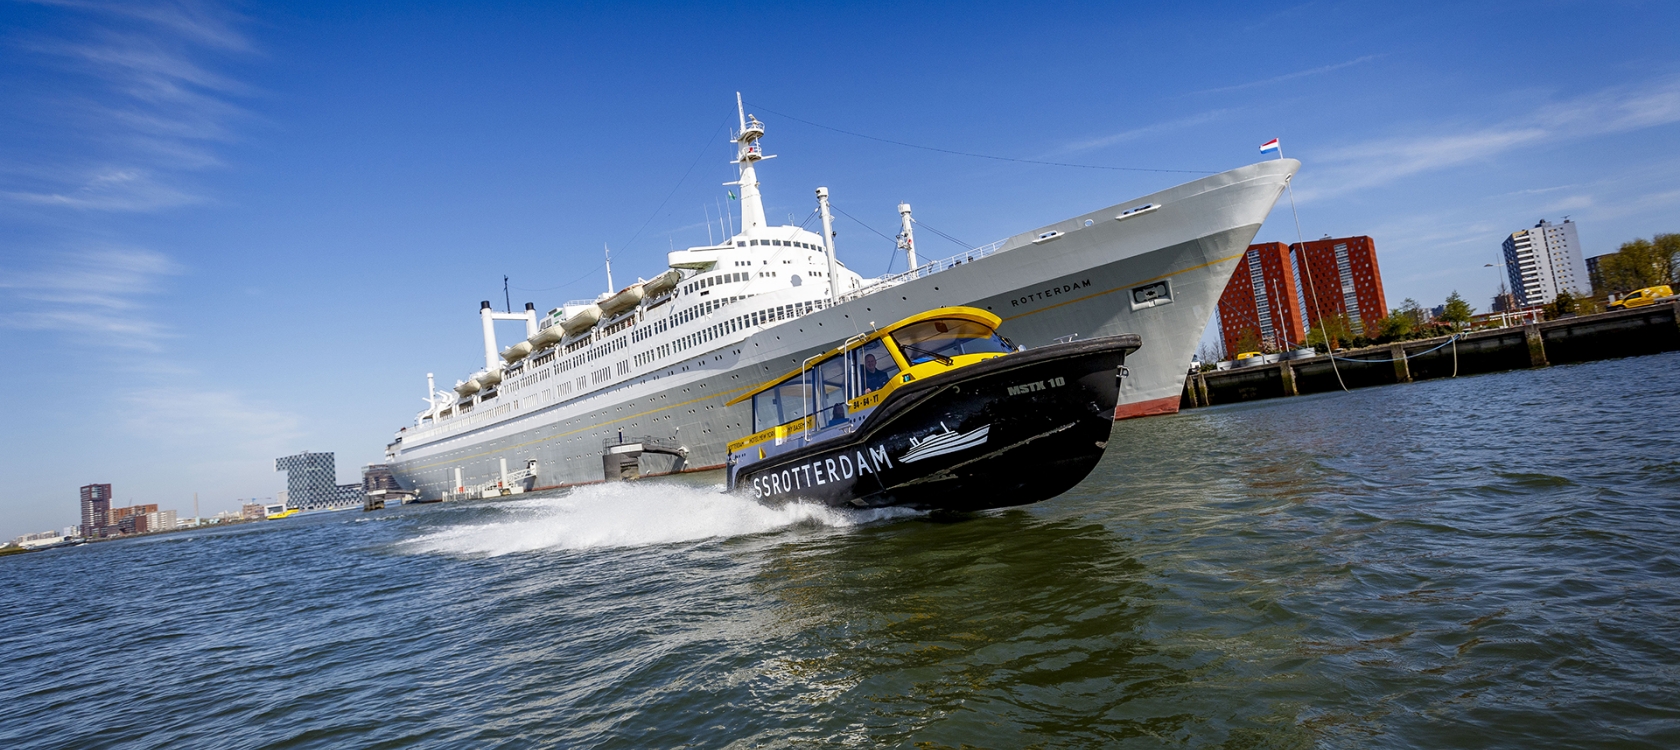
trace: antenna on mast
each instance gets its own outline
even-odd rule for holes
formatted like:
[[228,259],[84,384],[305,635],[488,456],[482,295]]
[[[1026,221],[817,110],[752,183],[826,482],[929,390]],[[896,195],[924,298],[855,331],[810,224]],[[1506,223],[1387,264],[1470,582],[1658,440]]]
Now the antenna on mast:
[[603,248],[605,259],[606,272],[608,285],[607,291],[609,294],[615,291],[615,289],[612,278],[610,263],[610,251],[606,243],[603,243]]
[[738,115],[741,129],[733,139],[737,144],[737,159],[733,162],[740,168],[738,181],[724,184],[739,186],[742,209],[741,233],[750,233],[766,226],[765,217],[754,164],[758,161],[772,157],[764,154],[758,139],[764,135],[764,125],[756,118],[745,113],[741,95],[737,92]]
[[504,274],[504,293],[505,309],[507,313],[511,313],[511,305],[508,281],[509,283],[509,277]]

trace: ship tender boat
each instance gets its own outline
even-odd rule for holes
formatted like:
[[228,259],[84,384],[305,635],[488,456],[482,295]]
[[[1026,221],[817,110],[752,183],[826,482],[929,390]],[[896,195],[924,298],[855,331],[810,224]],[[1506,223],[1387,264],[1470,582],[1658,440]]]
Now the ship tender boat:
[[1081,482],[1100,461],[1109,439],[1126,356],[1140,347],[1139,336],[1127,334],[1018,350],[997,333],[1000,317],[971,307],[943,307],[912,316],[808,358],[798,370],[757,386],[729,403],[750,405],[753,434],[728,444],[727,489],[769,502],[806,500],[844,507],[904,506],[922,509],[963,512],[1034,503],[1059,495]]

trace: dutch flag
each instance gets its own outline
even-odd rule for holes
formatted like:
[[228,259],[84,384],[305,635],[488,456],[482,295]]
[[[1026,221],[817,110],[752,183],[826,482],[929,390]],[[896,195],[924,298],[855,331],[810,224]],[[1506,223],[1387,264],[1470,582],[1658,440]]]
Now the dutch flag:
[[1275,138],[1260,146],[1260,153],[1265,154],[1275,152],[1280,152],[1280,146],[1279,139]]

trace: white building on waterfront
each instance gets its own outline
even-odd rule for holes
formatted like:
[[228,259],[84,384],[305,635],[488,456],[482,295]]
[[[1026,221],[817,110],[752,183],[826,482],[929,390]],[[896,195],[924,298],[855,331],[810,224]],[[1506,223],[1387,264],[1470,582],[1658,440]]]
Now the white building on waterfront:
[[148,532],[172,531],[181,527],[176,510],[164,510],[147,514],[147,528]]
[[1589,275],[1580,245],[1575,224],[1566,218],[1560,226],[1543,220],[1531,228],[1514,232],[1504,242],[1503,249],[1506,268],[1517,304],[1522,306],[1552,303],[1559,293],[1566,290],[1576,295],[1590,294],[1591,288]]

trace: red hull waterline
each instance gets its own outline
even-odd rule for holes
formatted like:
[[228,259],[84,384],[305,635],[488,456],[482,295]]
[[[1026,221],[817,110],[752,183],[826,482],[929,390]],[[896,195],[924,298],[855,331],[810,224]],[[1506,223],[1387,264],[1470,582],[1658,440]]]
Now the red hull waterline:
[[1174,414],[1179,411],[1181,397],[1174,396],[1132,403],[1121,404],[1115,408],[1115,421],[1119,420],[1143,417]]

